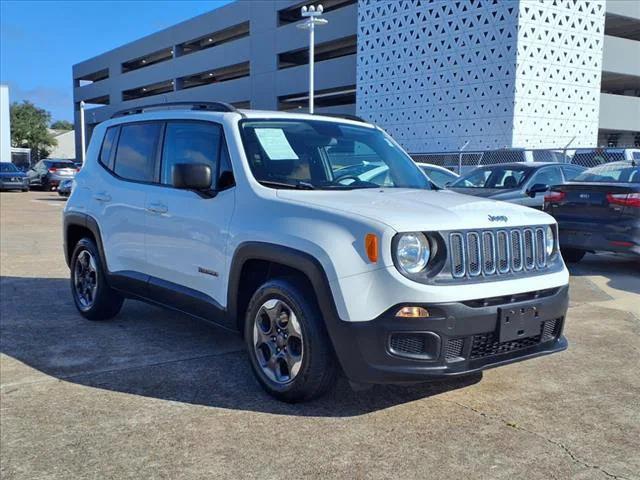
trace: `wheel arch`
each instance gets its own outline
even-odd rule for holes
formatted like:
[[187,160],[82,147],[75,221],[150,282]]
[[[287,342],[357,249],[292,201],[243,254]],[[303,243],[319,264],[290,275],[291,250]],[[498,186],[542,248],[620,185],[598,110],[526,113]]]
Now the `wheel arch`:
[[286,275],[287,271],[296,272],[303,275],[314,292],[321,312],[325,321],[339,318],[327,276],[324,269],[318,260],[308,253],[285,246],[261,242],[247,242],[238,246],[233,256],[230,271],[227,298],[227,310],[229,317],[236,319],[236,325],[241,333],[243,329],[244,315],[248,301],[255,290],[241,288],[242,283],[247,282],[247,266],[259,265],[263,269],[267,269],[266,277],[259,275],[258,280]]
[[82,238],[87,236],[91,237],[97,246],[102,264],[107,272],[109,271],[107,265],[103,247],[101,234],[99,226],[96,220],[91,216],[83,213],[73,212],[69,212],[64,214],[64,224],[63,228],[64,236],[64,248],[65,260],[68,266],[70,266],[72,254],[76,244]]

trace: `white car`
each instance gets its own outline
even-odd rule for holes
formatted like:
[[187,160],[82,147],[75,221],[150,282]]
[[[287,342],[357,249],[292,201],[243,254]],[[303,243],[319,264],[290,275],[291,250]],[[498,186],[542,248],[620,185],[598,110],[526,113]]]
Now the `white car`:
[[[239,331],[244,337],[254,373],[266,390],[279,399],[292,402],[315,398],[330,388],[340,368],[356,384],[414,382],[467,373],[564,350],[568,343],[562,334],[568,299],[568,274],[558,249],[556,223],[548,214],[523,207],[459,194],[445,190],[430,190],[428,181],[408,155],[382,130],[365,122],[282,112],[239,111],[223,103],[155,106],[120,115],[95,127],[83,166],[64,211],[65,254],[70,268],[72,295],[80,314],[91,320],[106,320],[118,314],[125,298],[149,301]],[[335,173],[361,157],[387,164],[389,181],[383,185]]]

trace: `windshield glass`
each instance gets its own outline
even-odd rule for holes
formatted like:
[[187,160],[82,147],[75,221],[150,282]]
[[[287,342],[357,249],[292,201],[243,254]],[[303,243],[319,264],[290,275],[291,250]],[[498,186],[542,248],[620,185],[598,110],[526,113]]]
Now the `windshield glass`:
[[572,180],[575,182],[600,183],[633,183],[640,182],[640,166],[636,166],[630,162],[620,162],[602,165],[589,169],[581,173]]
[[524,181],[530,169],[523,167],[524,168],[505,166],[497,166],[493,167],[477,169],[460,178],[451,185],[452,188],[481,188],[504,189],[514,189],[520,187]]
[[1,163],[0,164],[0,172],[5,173],[13,172],[17,172],[19,171],[14,164],[7,162],[3,162]]
[[385,134],[377,129],[334,122],[311,120],[285,119],[281,120],[246,120],[241,123],[241,129],[245,151],[252,172],[257,181],[266,186],[277,188],[320,189],[393,188],[412,188],[429,189],[429,183],[412,160]]

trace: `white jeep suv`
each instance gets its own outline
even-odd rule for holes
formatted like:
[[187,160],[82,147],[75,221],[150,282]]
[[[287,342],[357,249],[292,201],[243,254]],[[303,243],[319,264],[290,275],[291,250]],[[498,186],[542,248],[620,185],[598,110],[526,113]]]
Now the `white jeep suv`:
[[[153,302],[238,331],[244,336],[254,374],[268,392],[285,401],[300,401],[318,396],[329,387],[340,369],[353,383],[404,383],[472,372],[563,350],[568,344],[562,333],[568,300],[568,274],[558,249],[556,224],[551,216],[533,209],[434,189],[408,155],[383,130],[359,120],[277,112],[241,111],[224,103],[170,104],[125,112],[95,127],[83,168],[78,174],[64,213],[65,256],[70,267],[73,299],[82,316],[97,321],[116,316],[126,297]],[[388,167],[386,176],[362,181],[349,167],[365,162]]]

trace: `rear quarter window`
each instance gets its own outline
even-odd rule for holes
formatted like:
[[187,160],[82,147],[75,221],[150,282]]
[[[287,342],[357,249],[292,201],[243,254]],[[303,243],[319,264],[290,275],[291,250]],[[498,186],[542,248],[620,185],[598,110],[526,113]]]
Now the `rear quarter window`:
[[112,169],[111,158],[112,160],[112,153],[114,149],[116,143],[118,131],[119,127],[111,127],[107,129],[104,137],[99,156],[99,162],[107,168]]

